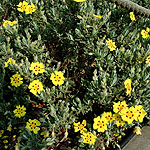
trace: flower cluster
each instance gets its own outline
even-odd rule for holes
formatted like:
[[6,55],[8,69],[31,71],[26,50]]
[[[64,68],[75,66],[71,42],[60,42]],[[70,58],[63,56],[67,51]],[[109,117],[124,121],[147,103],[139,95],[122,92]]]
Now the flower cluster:
[[116,103],[114,101],[113,110],[116,114],[115,116],[119,116],[117,117],[121,119],[120,122],[122,122],[122,126],[126,121],[128,124],[132,124],[134,120],[135,121],[143,122],[143,119],[147,113],[144,111],[146,110],[144,110],[142,105],[135,105],[135,107],[132,106],[130,107],[129,108],[125,101],[120,102],[120,101]]
[[12,26],[18,23],[18,21],[13,21],[5,20],[3,24],[4,29],[5,28],[9,25]]
[[3,143],[1,145],[1,149],[8,149],[9,140],[8,142],[8,140],[9,136],[5,135],[7,134],[7,130],[5,134],[4,131],[5,130],[0,130],[0,141],[1,139],[0,143]]
[[[34,80],[29,84],[28,88],[31,90],[29,91],[35,95],[40,94],[43,89],[43,83],[38,80]],[[64,79],[65,79],[62,72],[60,71],[54,71],[54,73],[52,73],[50,78],[55,86],[60,85],[62,85],[64,83]],[[25,127],[31,131],[33,131],[36,135],[40,128],[39,126],[42,124],[37,120],[35,119],[33,120],[29,119],[29,120],[26,125],[27,126]],[[45,64],[37,62],[33,63],[32,61],[30,68],[29,69],[33,71],[35,74],[36,75],[40,73],[41,73],[45,72],[44,65]],[[11,85],[17,87],[23,84],[23,79],[20,74],[15,74],[10,77],[11,81]],[[26,113],[26,109],[23,104],[22,106],[18,105],[14,111],[13,111],[15,116],[19,118],[24,117]],[[15,65],[15,60],[14,60],[11,58],[10,57],[6,63],[5,61],[5,67],[9,67],[9,65]],[[1,131],[0,136],[2,136],[3,132],[4,131]]]
[[84,133],[82,132],[87,131],[87,129],[83,127],[87,126],[86,125],[86,120],[83,120],[81,124],[80,122],[76,123],[74,122],[73,126],[74,124],[74,131],[76,132],[80,131],[80,133]]
[[83,139],[83,143],[88,143],[86,144],[94,145],[95,141],[97,137],[93,134],[89,132],[85,132],[88,130],[85,128],[86,124],[86,120],[83,120],[82,123],[78,122],[79,123],[74,123],[74,131],[76,132],[80,131],[81,135],[81,136]]
[[[55,72],[51,74],[50,79],[55,86],[59,85],[59,86],[63,84],[64,84],[64,79],[65,79],[62,72],[60,71],[53,71]],[[37,92],[39,95],[42,90],[43,92],[43,86],[42,82],[39,81],[39,80],[35,80],[31,82],[28,87],[30,90],[30,92],[34,94],[35,95],[37,95]],[[38,63],[40,62],[33,63],[32,61],[30,68],[30,70],[34,70],[32,71],[37,75],[38,73],[42,73],[45,72],[44,65],[43,63]]]
[[108,47],[110,50],[111,51],[116,50],[116,47],[115,42],[111,41],[113,40],[107,39],[109,40],[106,40]]
[[21,12],[24,12],[25,10],[25,14],[31,14],[36,11],[35,5],[32,3],[29,5],[29,3],[25,1],[21,2],[16,6],[18,7],[17,10]]
[[[43,91],[43,86],[42,82],[41,82],[38,80],[34,80],[29,84],[28,88],[31,90],[29,91],[35,95],[40,94],[41,91]],[[64,84],[64,81],[65,79],[62,72],[60,71],[53,71],[55,72],[51,74],[50,79],[55,86]],[[36,75],[40,73],[41,73],[45,72],[44,65],[43,63],[36,62],[32,62],[29,69],[32,70],[35,74]],[[23,78],[21,78],[21,75],[17,74],[13,75],[10,79],[11,79],[11,85],[16,87],[20,86],[23,82]],[[13,65],[15,64],[15,60],[12,59],[12,58],[8,58],[10,59],[6,62],[5,63],[5,67],[8,67],[10,63],[11,64]]]
[[[113,112],[104,112],[102,115],[95,118],[94,117],[93,129],[98,131],[99,132],[104,133],[107,129],[108,131],[108,125],[110,124],[114,124],[118,127],[123,126],[127,123],[132,125],[133,121],[143,122],[143,120],[146,114],[147,114],[143,108],[143,106],[141,105],[135,105],[135,107],[131,106],[130,108],[126,103],[126,101],[121,101],[123,102],[118,101],[120,102],[114,102],[113,107],[114,114],[111,113]],[[73,124],[74,126],[74,132],[76,132],[80,131],[81,135],[81,136],[83,139],[83,143],[88,143],[86,144],[94,145],[95,142],[97,138],[96,135],[93,134],[89,132],[87,132],[86,125],[86,120],[83,120],[82,123],[78,122]],[[134,131],[136,134],[140,134],[140,130],[139,127],[136,127]]]
[[30,118],[26,124],[26,127],[25,128],[29,129],[29,130],[34,132],[36,135],[40,129],[40,127],[38,127],[42,124],[36,119],[32,120]]

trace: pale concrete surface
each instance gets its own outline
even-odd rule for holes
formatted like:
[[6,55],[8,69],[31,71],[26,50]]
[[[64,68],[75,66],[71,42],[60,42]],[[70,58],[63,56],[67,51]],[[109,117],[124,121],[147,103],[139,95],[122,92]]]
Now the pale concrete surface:
[[148,126],[144,126],[146,127],[143,127],[142,131],[142,135],[137,135],[139,136],[135,135],[129,142],[122,150],[150,150],[150,127]]

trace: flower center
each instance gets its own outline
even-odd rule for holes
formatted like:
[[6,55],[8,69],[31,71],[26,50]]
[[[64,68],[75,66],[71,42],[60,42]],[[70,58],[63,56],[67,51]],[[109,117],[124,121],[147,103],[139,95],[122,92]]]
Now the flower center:
[[54,77],[55,81],[60,82],[61,78],[59,75],[57,75]]
[[97,127],[98,125],[101,129],[103,125],[104,127],[104,122],[102,121],[103,122],[98,121]]
[[32,11],[33,9],[33,7],[29,7],[29,9],[27,10]]
[[23,5],[21,7],[24,11],[26,7],[26,5]]
[[145,36],[149,36],[149,35],[148,31],[145,31]]
[[132,119],[133,115],[134,116],[130,111],[127,115],[128,118],[131,119]]
[[32,122],[31,126],[30,124],[31,129],[35,129],[36,127],[36,123]]
[[120,108],[121,111],[124,107],[124,105],[121,105]]
[[39,85],[36,84],[33,86],[34,90],[39,90]]
[[131,88],[129,84],[128,82],[127,84],[127,90],[129,90],[130,92]]
[[15,77],[13,81],[16,83],[20,82],[19,81],[19,78],[16,77],[16,79]]
[[150,63],[150,57],[147,58]]
[[85,138],[86,142],[90,142],[91,140],[91,136],[86,135],[88,136]]
[[78,127],[81,131],[83,129],[83,125],[82,124],[80,125],[79,123]]
[[18,108],[20,109],[17,110],[18,114],[22,114],[23,113],[22,109]]
[[40,71],[40,66],[37,66],[37,64],[34,68],[35,71]]

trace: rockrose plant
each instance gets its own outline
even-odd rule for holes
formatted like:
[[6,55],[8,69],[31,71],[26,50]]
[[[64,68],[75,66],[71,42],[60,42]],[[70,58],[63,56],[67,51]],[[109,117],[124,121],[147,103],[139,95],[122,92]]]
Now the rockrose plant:
[[[17,0],[4,0],[0,2],[0,97],[0,149],[33,150],[54,150],[69,149],[80,150],[84,149],[89,150],[108,149],[112,150],[120,147],[119,143],[128,135],[129,130],[138,135],[142,134],[141,130],[144,125],[148,125],[150,117],[150,35],[150,11],[145,8],[150,8],[149,0],[142,1],[138,0],[120,2],[117,0]],[[129,11],[127,6],[132,6]],[[138,5],[142,6],[140,11]]]

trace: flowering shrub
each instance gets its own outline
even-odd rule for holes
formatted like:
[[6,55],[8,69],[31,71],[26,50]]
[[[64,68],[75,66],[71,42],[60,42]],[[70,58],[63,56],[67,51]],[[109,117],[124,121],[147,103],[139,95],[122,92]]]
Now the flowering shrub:
[[[114,149],[119,146],[119,140],[131,129],[138,135],[142,134],[141,130],[142,126],[146,125],[150,118],[149,109],[150,111],[150,92],[149,88],[150,84],[149,75],[150,69],[149,18],[141,16],[136,12],[132,12],[117,6],[109,1],[83,0],[26,0],[22,1],[10,0],[12,1],[4,0],[0,5],[1,22],[0,29],[0,61],[0,138],[0,149],[37,149],[41,150],[52,149],[97,149]],[[143,6],[147,5],[146,1],[139,3]]]

